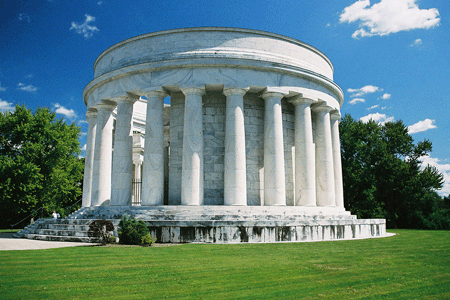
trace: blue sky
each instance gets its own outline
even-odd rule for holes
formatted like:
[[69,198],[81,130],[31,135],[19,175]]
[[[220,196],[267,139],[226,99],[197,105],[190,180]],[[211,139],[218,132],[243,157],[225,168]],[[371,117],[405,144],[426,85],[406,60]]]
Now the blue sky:
[[[423,160],[437,167],[445,174],[446,183],[441,195],[450,194],[450,117],[450,26],[449,22],[450,8],[448,0],[332,0],[328,1],[296,0],[259,1],[247,0],[191,0],[128,1],[118,0],[36,0],[32,1],[12,0],[0,0],[0,111],[11,110],[15,104],[24,104],[33,110],[40,106],[48,107],[69,122],[76,122],[86,133],[85,108],[82,98],[83,89],[93,78],[93,65],[95,60],[105,49],[127,38],[156,31],[187,27],[214,26],[248,28],[272,32],[295,38],[316,47],[330,58],[335,68],[334,80],[344,91],[345,97],[341,112],[351,114],[354,118],[366,120],[371,118],[379,122],[401,120],[408,126],[415,141],[429,139],[433,144],[433,152]],[[85,146],[86,138],[84,134],[80,140],[81,146]]]

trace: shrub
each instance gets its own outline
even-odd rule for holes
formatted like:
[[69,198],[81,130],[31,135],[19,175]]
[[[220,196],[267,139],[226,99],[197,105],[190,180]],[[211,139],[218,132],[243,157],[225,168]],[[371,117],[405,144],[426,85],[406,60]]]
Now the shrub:
[[114,226],[112,222],[107,220],[99,219],[101,220],[94,220],[89,226],[88,235],[89,237],[93,237],[98,239],[100,243],[104,245],[111,242],[113,238],[112,231],[114,231]]
[[151,235],[150,234],[150,233],[147,234],[141,237],[141,245],[144,246],[152,246],[153,243],[155,243],[156,239],[153,239]]
[[127,245],[140,245],[142,237],[146,236],[149,232],[145,222],[141,220],[137,220],[133,218],[129,218],[124,215],[119,223],[119,228],[118,232],[119,236],[119,243]]

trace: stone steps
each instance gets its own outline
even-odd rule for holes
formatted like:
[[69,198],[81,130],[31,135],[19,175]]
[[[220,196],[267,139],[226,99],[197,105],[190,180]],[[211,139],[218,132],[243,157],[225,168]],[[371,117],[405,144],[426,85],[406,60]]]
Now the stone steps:
[[96,239],[82,236],[66,236],[54,235],[50,235],[44,234],[46,235],[34,234],[26,234],[20,237],[30,239],[47,241],[51,241],[72,242],[79,242],[90,243],[97,242],[97,240]]
[[385,232],[385,225],[379,220],[358,220],[347,212],[334,209],[312,208],[310,212],[306,208],[266,207],[226,207],[220,206],[210,207],[163,206],[165,207],[94,207],[82,208],[65,219],[40,219],[17,233],[16,237],[53,241],[96,242],[88,236],[89,224],[96,219],[105,219],[111,221],[115,227],[114,235],[117,236],[117,230],[121,217],[125,214],[145,221],[153,236],[157,238],[159,242],[212,242],[216,243],[243,242],[267,242],[317,240],[347,239],[377,236]]

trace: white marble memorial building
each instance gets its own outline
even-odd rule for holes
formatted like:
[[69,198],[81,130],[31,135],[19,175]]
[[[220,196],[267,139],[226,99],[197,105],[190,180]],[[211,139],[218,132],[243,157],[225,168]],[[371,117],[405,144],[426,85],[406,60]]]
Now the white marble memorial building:
[[[385,235],[385,220],[358,220],[344,209],[343,188],[338,124],[343,97],[342,89],[333,81],[333,66],[325,55],[313,47],[297,40],[276,34],[253,30],[229,28],[190,28],[156,32],[131,38],[106,49],[94,63],[94,78],[86,87],[83,94],[87,111],[88,131],[82,209],[74,218],[119,215],[125,212],[145,219],[162,241],[244,242],[287,241],[368,237]],[[224,223],[212,222],[220,219]]]

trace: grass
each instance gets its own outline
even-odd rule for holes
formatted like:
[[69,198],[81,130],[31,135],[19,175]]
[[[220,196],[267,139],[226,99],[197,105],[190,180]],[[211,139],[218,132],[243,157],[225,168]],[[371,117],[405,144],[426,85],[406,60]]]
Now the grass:
[[0,229],[0,233],[14,233],[19,231],[21,229]]
[[428,231],[396,230],[397,236],[380,239],[309,243],[215,245],[192,244],[169,247],[80,247],[25,251],[0,251],[0,299],[7,299],[187,299],[317,299],[450,299],[450,231]]

